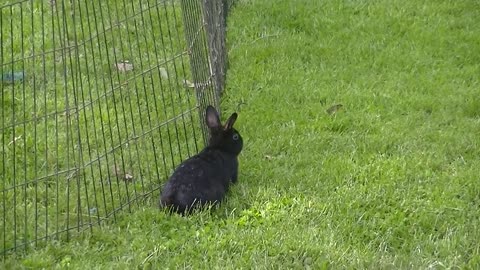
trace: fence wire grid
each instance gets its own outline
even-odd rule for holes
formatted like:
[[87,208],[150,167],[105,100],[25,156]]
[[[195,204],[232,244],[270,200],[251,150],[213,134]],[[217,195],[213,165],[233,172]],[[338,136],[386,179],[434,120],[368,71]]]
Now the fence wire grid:
[[219,97],[224,88],[226,67],[225,33],[227,12],[232,3],[225,0],[108,0],[104,1],[56,0],[43,1],[24,0],[3,2],[0,7],[0,182],[0,209],[3,219],[0,223],[0,251],[3,255],[44,244],[48,239],[69,240],[73,233],[88,230],[105,220],[116,220],[119,211],[131,209],[151,199],[156,202],[162,185],[177,164],[197,152],[208,136],[203,121],[204,110],[208,104],[219,106]]

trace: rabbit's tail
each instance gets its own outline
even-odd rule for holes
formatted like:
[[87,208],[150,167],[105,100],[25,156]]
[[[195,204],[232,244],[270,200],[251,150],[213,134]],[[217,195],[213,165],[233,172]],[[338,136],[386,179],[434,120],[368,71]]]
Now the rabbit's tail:
[[175,205],[176,198],[175,200],[175,194],[173,193],[169,193],[171,194],[163,194],[161,198],[161,202],[160,202],[162,207],[170,207],[174,205]]
[[168,207],[174,204],[174,197],[172,196],[165,197],[167,196],[161,198],[161,206],[166,207]]
[[172,193],[174,194],[167,194],[161,198],[161,206],[166,208],[170,210],[170,211],[174,211],[180,213],[186,212],[185,211],[187,207],[180,202],[177,198],[176,194]]

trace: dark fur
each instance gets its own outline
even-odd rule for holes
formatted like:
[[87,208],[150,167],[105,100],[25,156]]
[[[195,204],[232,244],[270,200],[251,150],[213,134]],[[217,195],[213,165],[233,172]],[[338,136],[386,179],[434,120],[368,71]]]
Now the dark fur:
[[212,106],[208,106],[206,112],[206,122],[210,132],[210,139],[207,147],[198,154],[186,160],[178,166],[163,188],[160,202],[161,206],[169,208],[179,213],[184,213],[199,207],[220,202],[225,196],[231,183],[236,183],[238,174],[238,161],[237,157],[243,148],[243,141],[238,131],[232,127],[238,115],[234,112],[222,127],[217,111]]

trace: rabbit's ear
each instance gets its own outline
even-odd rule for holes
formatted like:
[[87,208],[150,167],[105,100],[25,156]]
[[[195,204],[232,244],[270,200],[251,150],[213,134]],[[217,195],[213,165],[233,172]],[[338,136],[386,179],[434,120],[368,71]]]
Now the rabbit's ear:
[[238,115],[236,114],[238,113],[233,113],[229,118],[225,124],[224,126],[224,130],[227,130],[232,129],[233,126],[236,120]]
[[217,128],[221,126],[221,122],[220,121],[219,116],[215,108],[209,105],[206,110],[206,122],[208,127],[211,128]]

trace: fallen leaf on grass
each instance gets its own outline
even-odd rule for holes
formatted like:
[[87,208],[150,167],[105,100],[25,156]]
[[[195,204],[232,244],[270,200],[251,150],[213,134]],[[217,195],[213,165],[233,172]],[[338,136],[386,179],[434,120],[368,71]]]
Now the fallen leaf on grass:
[[334,105],[327,109],[326,112],[330,115],[332,115],[336,113],[342,109],[343,107],[343,105],[341,104],[337,104],[335,105]]
[[22,138],[22,135],[21,135],[17,137],[16,137],[10,142],[9,142],[8,146],[10,146],[10,145],[15,143],[16,141]]
[[161,77],[165,79],[168,79],[169,78],[168,73],[165,68],[161,67],[159,69]]
[[193,83],[186,79],[184,79],[183,82],[184,87],[189,88],[196,88],[194,87],[202,88],[204,89],[208,87],[212,84],[211,81],[195,83]]
[[129,182],[133,181],[134,178],[132,174],[128,173],[124,173],[118,166],[114,165],[113,167],[112,165],[112,171],[114,175],[118,178],[123,180],[127,182]]
[[127,173],[124,175],[124,180],[127,181],[132,181],[133,180],[133,176],[131,174]]
[[125,72],[133,70],[134,66],[127,60],[120,62],[114,65],[120,72]]
[[195,84],[186,79],[183,80],[184,87],[190,88],[194,88],[195,86]]

